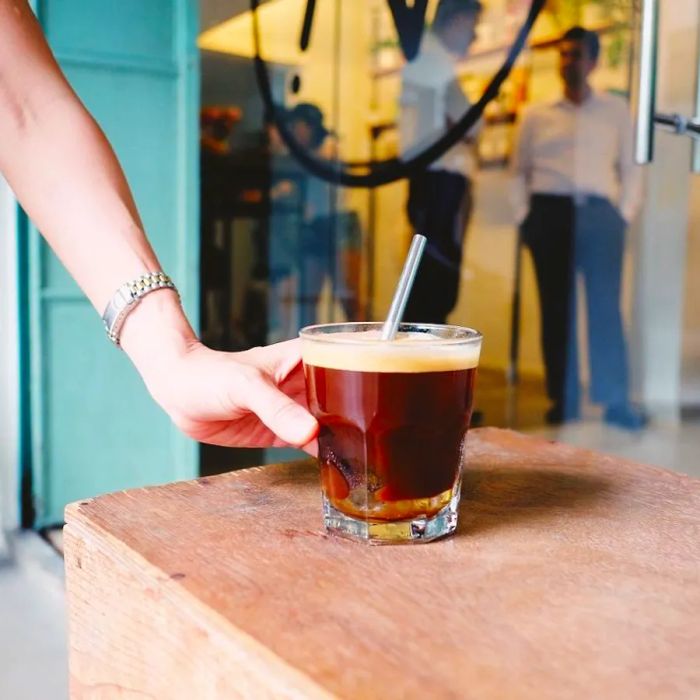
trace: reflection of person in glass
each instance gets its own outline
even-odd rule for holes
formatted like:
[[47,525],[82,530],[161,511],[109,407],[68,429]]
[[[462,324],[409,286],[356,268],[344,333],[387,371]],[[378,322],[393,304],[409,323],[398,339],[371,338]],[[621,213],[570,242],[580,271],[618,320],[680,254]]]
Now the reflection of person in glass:
[[625,229],[635,214],[641,201],[640,177],[632,156],[632,126],[626,102],[618,97],[593,91],[588,78],[596,66],[601,46],[596,33],[577,27],[566,32],[560,42],[560,72],[564,85],[564,96],[553,103],[532,106],[523,116],[512,161],[514,205],[523,240],[532,253],[538,283],[542,324],[542,342],[548,393],[553,404],[547,414],[548,423],[556,423],[579,417],[580,403],[576,330],[576,277],[578,272],[585,282],[592,400],[605,406],[605,422],[631,429],[641,429],[647,420],[642,412],[630,405],[627,355],[620,306],[620,298]]
[[[296,297],[299,304],[298,327],[316,323],[318,305],[324,281],[329,277],[335,282],[335,291],[349,320],[356,320],[357,290],[345,279],[351,267],[349,255],[355,249],[359,255],[359,224],[353,225],[358,219],[347,212],[333,212],[331,204],[334,193],[331,185],[309,174],[287,152],[273,126],[270,135],[271,149],[279,155],[273,169],[273,180],[271,189],[272,211],[270,227],[270,270],[273,287],[271,318],[273,324],[271,341],[295,336],[298,328],[293,325],[290,301]],[[300,103],[286,112],[285,119],[296,141],[307,150],[327,158],[332,158],[332,148],[327,139],[330,133],[325,126],[322,111],[313,103]]]
[[[471,176],[476,166],[472,132],[425,170],[414,175],[409,181],[408,216],[414,230],[425,235],[428,241],[404,316],[405,321],[444,323],[457,302],[464,235],[471,210]],[[399,120],[402,157],[408,158],[431,144],[465,114],[470,104],[459,83],[456,62],[466,56],[475,36],[475,27],[482,5],[476,0],[440,0],[430,30],[425,34],[418,55],[403,68]]]

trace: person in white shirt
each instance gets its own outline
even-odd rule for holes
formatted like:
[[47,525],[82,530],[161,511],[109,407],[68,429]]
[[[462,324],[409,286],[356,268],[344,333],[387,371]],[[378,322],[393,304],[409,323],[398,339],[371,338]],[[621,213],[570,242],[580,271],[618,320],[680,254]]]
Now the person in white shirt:
[[[475,168],[473,131],[427,168],[410,178],[407,208],[409,221],[416,232],[425,235],[428,240],[404,315],[404,321],[443,323],[456,304],[459,286],[463,241],[472,205],[471,176]],[[475,36],[475,28],[481,9],[481,3],[476,0],[440,0],[431,28],[424,37],[418,55],[402,69],[399,127],[402,159],[407,159],[420,152],[435,141],[466,112],[470,104],[459,83],[456,62],[466,56]]]
[[545,418],[552,424],[579,417],[580,395],[576,334],[576,278],[579,273],[585,282],[592,401],[604,405],[606,422],[629,429],[639,429],[647,423],[643,412],[629,403],[628,363],[620,305],[620,296],[625,230],[637,211],[641,200],[640,176],[632,157],[632,124],[626,102],[622,98],[593,91],[588,80],[597,63],[601,45],[596,33],[576,26],[565,33],[560,42],[560,72],[564,85],[564,97],[552,103],[535,105],[523,114],[511,164],[513,177],[512,195],[515,215],[523,241],[532,254],[538,284],[542,324],[542,343],[548,394],[553,403]]

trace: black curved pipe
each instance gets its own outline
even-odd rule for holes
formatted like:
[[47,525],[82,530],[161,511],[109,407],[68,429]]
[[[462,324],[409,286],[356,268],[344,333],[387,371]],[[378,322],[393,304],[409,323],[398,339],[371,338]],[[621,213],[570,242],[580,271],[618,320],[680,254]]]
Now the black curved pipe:
[[316,3],[316,0],[307,0],[307,3],[304,16],[300,38],[300,48],[302,52],[307,50],[310,40]]
[[297,141],[283,117],[284,109],[274,103],[266,63],[262,60],[258,16],[259,0],[251,0],[251,10],[253,18],[253,33],[255,53],[254,60],[257,81],[268,119],[272,119],[290,153],[313,175],[332,184],[358,188],[373,188],[403,179],[423,169],[439,158],[462,138],[480,119],[487,104],[495,97],[511,70],[527,39],[533,25],[547,0],[532,0],[528,14],[503,64],[486,87],[478,101],[442,136],[420,153],[405,161],[395,159],[373,162],[367,174],[354,174],[349,171],[353,166],[343,161],[332,162],[315,157]]

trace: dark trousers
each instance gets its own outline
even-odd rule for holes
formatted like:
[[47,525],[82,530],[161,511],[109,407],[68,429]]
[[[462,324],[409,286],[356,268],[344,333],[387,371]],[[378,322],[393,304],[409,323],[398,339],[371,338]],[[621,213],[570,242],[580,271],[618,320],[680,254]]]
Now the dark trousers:
[[415,232],[427,236],[427,243],[403,317],[406,322],[444,323],[457,302],[464,237],[472,205],[470,181],[462,175],[442,170],[435,171],[427,170],[410,179],[407,208],[409,220]]
[[578,413],[580,400],[579,368],[576,329],[576,277],[580,274],[585,285],[592,401],[606,405],[622,404],[627,401],[629,388],[627,357],[620,305],[625,223],[612,203],[603,198],[589,197],[577,205],[571,197],[548,195],[533,195],[530,211],[521,229],[523,241],[531,251],[538,284],[541,318],[541,335],[548,396],[564,409],[565,416],[573,417]]

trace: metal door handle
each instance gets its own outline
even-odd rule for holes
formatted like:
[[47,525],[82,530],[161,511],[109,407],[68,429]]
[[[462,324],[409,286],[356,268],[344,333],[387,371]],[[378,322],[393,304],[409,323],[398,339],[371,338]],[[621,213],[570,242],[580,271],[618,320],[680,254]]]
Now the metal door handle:
[[654,123],[656,99],[657,48],[658,44],[658,0],[643,0],[642,4],[639,49],[639,67],[638,72],[635,140],[635,161],[640,164],[645,164],[653,161],[654,145]]
[[689,119],[677,113],[670,114],[660,113],[655,113],[654,118],[655,124],[664,127],[668,130],[677,135],[687,135],[695,140],[700,139],[700,120],[693,118]]
[[[696,73],[695,111],[695,116],[692,122],[697,126],[700,122],[700,22],[699,24],[697,42]],[[694,173],[700,173],[700,141],[696,138],[693,143],[691,159],[691,171]]]
[[[659,10],[658,0],[642,0],[639,48],[639,66],[638,71],[635,137],[635,161],[640,164],[650,163],[654,156],[654,129],[657,124],[668,129],[678,135],[687,135],[693,138],[693,146],[691,168],[693,172],[700,173],[700,53],[697,60],[696,77],[695,116],[690,118],[677,114],[656,113],[656,95],[658,44]],[[700,51],[700,32],[698,38],[698,47]]]

